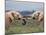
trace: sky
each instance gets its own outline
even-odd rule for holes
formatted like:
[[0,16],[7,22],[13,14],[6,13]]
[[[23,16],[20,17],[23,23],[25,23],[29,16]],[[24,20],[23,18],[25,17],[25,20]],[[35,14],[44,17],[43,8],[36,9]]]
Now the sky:
[[38,10],[43,10],[44,8],[44,3],[40,2],[28,2],[24,1],[26,2],[21,1],[23,2],[18,1],[8,0],[6,0],[6,10],[12,10],[23,11],[28,10],[26,11]]

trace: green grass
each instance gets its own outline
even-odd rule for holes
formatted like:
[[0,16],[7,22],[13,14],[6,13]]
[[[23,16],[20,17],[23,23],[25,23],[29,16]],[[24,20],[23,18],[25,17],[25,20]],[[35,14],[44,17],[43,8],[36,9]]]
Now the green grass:
[[26,25],[22,25],[22,20],[17,20],[14,22],[13,23],[8,29],[7,28],[5,32],[6,34],[10,34],[23,33],[30,33],[34,32],[35,33],[40,32],[44,32],[44,25],[43,21],[41,22],[36,21],[38,20],[28,19],[30,20],[26,19]]

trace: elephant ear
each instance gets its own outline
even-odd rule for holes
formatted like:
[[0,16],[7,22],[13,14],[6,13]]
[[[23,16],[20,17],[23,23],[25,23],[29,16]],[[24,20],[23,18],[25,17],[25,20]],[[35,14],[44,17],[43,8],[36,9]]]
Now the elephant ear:
[[9,21],[11,24],[12,20],[9,16]]
[[39,17],[40,13],[38,13],[38,15]]
[[12,13],[11,14],[14,18],[14,13]]

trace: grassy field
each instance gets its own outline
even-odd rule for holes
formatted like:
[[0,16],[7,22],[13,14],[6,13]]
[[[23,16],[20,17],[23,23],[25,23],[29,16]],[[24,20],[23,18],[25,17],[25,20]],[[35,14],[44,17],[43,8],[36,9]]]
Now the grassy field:
[[39,22],[36,20],[30,19],[26,19],[26,25],[22,25],[23,20],[22,22],[22,20],[18,20],[14,21],[12,25],[7,29],[6,29],[5,33],[8,34],[17,34],[22,33],[20,34],[25,33],[33,33],[44,32],[44,22],[42,21],[43,22]]

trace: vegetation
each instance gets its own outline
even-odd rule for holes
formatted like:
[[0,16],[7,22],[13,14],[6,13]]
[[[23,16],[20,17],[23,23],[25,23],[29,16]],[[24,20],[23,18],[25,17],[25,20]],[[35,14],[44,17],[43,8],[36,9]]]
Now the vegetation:
[[23,21],[21,20],[16,20],[12,22],[11,26],[7,29],[6,29],[5,33],[8,34],[17,34],[18,32],[18,34],[22,33],[20,34],[25,33],[33,33],[44,32],[44,22],[42,21],[43,22],[39,22],[36,20],[30,19],[26,19],[26,25],[22,25]]

